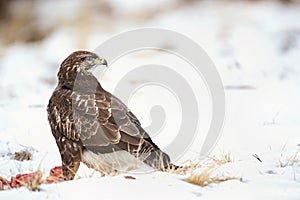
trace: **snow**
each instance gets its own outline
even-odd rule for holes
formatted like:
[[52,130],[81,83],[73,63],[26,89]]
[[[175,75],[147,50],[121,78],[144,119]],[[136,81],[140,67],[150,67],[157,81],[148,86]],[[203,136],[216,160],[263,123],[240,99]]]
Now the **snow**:
[[[124,19],[113,17],[111,21],[112,25],[103,32],[96,19],[83,43],[78,33],[80,28],[75,25],[57,28],[43,40],[32,44],[18,43],[5,47],[1,45],[0,64],[0,122],[0,176],[9,179],[19,173],[27,173],[40,169],[46,177],[52,167],[61,165],[59,153],[47,121],[46,107],[50,96],[56,84],[56,75],[59,65],[66,56],[76,49],[94,49],[105,40],[122,31],[142,27],[153,27],[169,29],[184,34],[201,45],[215,63],[225,87],[226,101],[226,118],[221,137],[210,157],[217,156],[229,151],[234,161],[221,165],[213,174],[233,176],[237,179],[202,187],[184,181],[190,174],[181,175],[159,172],[150,172],[145,167],[118,175],[102,177],[97,173],[81,164],[76,180],[57,184],[41,185],[41,192],[32,192],[26,188],[19,188],[0,192],[0,199],[81,199],[87,197],[117,199],[160,199],[164,198],[185,199],[262,199],[267,200],[300,199],[300,163],[297,159],[293,165],[281,166],[287,164],[300,148],[300,95],[299,91],[300,75],[300,20],[299,4],[293,5],[280,4],[273,1],[265,1],[253,3],[246,1],[200,1],[163,12],[142,22],[130,16],[131,11],[135,14],[146,11],[145,5],[152,9],[167,5],[171,2],[166,0],[156,4],[152,1],[144,0],[146,4],[138,3],[138,6],[123,1],[115,0],[112,5],[116,12],[120,12]],[[157,102],[165,108],[167,119],[160,134],[153,133],[155,142],[163,148],[174,135],[170,133],[178,131],[181,111],[177,100],[168,90],[152,87],[145,87],[131,94],[128,104],[146,128],[151,122],[150,111],[152,106],[147,99],[161,92],[161,102]],[[101,79],[102,86],[109,91],[113,91],[121,77],[132,67],[152,63],[175,65],[179,62],[174,56],[157,52],[145,51],[125,56],[112,65]],[[37,15],[48,20],[45,26],[63,18],[71,20],[74,11],[78,10],[83,3],[78,0],[72,5],[68,2],[39,1],[35,8]],[[203,123],[198,129],[199,133],[206,130],[211,118],[209,96],[202,81],[195,83],[195,77],[190,77],[189,84],[200,85],[196,92],[200,98],[199,110]],[[189,159],[197,162],[204,135],[200,134],[183,159],[177,160],[177,165]],[[33,159],[29,161],[17,161],[13,159],[14,152],[26,149],[32,153]],[[184,76],[189,75],[189,71],[175,68]],[[134,176],[136,180],[124,179],[125,175]],[[55,17],[50,15],[53,10],[60,14]],[[262,162],[253,157],[254,153],[258,155]],[[201,173],[203,167],[194,171]],[[164,130],[171,131],[163,135]]]

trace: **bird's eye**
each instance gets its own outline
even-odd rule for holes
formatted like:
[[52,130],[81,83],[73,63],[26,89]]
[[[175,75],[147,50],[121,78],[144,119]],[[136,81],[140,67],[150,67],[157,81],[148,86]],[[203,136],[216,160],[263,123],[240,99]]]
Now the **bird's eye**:
[[93,60],[94,59],[90,56],[86,56],[79,59],[82,61],[86,61],[89,62]]

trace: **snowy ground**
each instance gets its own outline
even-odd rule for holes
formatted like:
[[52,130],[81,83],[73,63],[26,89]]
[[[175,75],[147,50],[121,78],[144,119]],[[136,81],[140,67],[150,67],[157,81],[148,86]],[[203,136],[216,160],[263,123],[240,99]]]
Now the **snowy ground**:
[[[190,175],[180,175],[158,172],[144,174],[132,172],[111,177],[102,177],[82,165],[76,181],[41,186],[41,192],[32,192],[25,188],[16,189],[0,192],[0,199],[67,199],[74,198],[79,199],[88,197],[118,199],[159,199],[171,197],[177,199],[289,199],[300,199],[300,155],[296,154],[300,147],[300,94],[299,90],[300,78],[300,5],[285,5],[272,2],[249,3],[243,2],[227,3],[204,1],[158,14],[153,18],[142,21],[129,18],[124,22],[112,18],[112,25],[104,33],[95,19],[84,44],[78,42],[77,27],[69,27],[57,29],[42,41],[30,44],[19,43],[6,47],[0,47],[0,90],[0,175],[7,179],[19,173],[27,173],[40,169],[47,176],[51,168],[60,165],[60,158],[47,121],[46,106],[56,83],[56,72],[61,61],[75,49],[84,48],[92,50],[111,36],[125,30],[140,27],[154,27],[170,29],[186,35],[201,45],[215,63],[225,87],[226,101],[226,119],[221,138],[211,156],[219,156],[226,151],[232,155],[232,161],[219,167],[215,173],[228,176],[237,177],[237,179],[202,187],[188,183],[184,180]],[[15,161],[12,157],[13,152],[28,149],[34,155],[31,161]],[[112,92],[118,77],[109,72],[103,79],[102,84],[108,90]],[[131,103],[130,106],[144,124],[149,123],[148,118],[143,116],[144,109]],[[126,9],[118,11],[125,16],[143,9],[126,3]],[[47,18],[51,13],[45,8],[52,5],[47,3],[39,5],[40,14]],[[133,56],[127,62],[136,63],[143,59],[152,60],[146,57]],[[143,92],[135,101],[146,99]],[[123,178],[129,174],[137,179],[133,180]],[[166,142],[153,138],[157,143],[162,145]],[[150,8],[155,7],[150,1],[145,1]],[[262,162],[253,157],[254,153],[258,155]],[[116,7],[120,7],[120,1],[114,1]],[[188,152],[194,158],[195,150]],[[162,6],[170,1],[162,1]],[[49,18],[49,23],[55,18]],[[202,169],[194,170],[200,173]],[[79,7],[73,6],[71,10]]]

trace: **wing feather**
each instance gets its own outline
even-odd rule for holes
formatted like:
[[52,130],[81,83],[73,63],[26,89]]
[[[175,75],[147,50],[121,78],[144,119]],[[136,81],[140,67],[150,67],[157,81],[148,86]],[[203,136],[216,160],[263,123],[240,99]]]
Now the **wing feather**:
[[122,149],[127,146],[133,149],[138,149],[141,143],[149,143],[150,147],[153,142],[148,140],[149,137],[146,132],[142,129],[141,124],[136,117],[121,100],[112,95],[101,88],[94,93],[84,93],[81,91],[74,91],[61,88],[53,93],[52,101],[56,105],[52,112],[54,112],[55,119],[59,127],[59,132],[63,134],[66,138],[73,140],[80,141],[83,146],[90,147],[108,147],[113,145],[112,149],[116,149],[115,147]]

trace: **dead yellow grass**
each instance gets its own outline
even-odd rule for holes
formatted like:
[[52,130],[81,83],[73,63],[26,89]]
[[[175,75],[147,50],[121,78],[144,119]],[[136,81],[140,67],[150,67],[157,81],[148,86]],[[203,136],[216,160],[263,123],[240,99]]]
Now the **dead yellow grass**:
[[32,159],[32,155],[31,152],[27,151],[29,150],[25,150],[23,151],[15,152],[14,155],[14,159],[17,160],[22,161],[26,160],[30,160]]
[[230,180],[239,179],[236,177],[228,176],[224,176],[214,175],[214,172],[222,165],[233,162],[233,158],[229,152],[227,153],[222,154],[219,156],[214,156],[210,158],[205,162],[206,167],[204,167],[203,171],[199,173],[197,173],[191,172],[191,174],[187,179],[186,181],[190,183],[198,185],[202,187],[204,187],[214,183],[217,184],[226,181]]
[[193,170],[199,167],[200,165],[199,163],[195,163],[189,162],[188,164],[181,166],[176,166],[172,164],[171,165],[170,164],[168,168],[164,169],[165,172],[176,174],[186,174],[186,172]]
[[300,161],[300,149],[298,149],[293,155],[285,157],[286,158],[281,158],[283,157],[283,153],[282,152],[281,157],[279,161],[279,165],[280,167],[293,166]]
[[228,153],[225,153],[218,157],[217,156],[211,157],[211,159],[216,165],[220,165],[219,166],[224,164],[233,162],[233,159],[230,153],[231,152],[226,152]]
[[191,173],[191,175],[187,178],[187,182],[198,185],[202,187],[208,186],[209,185],[213,183],[217,184],[225,181],[237,179],[236,177],[217,176],[212,176],[213,172],[218,168],[211,166],[202,171],[202,172],[197,174]]

